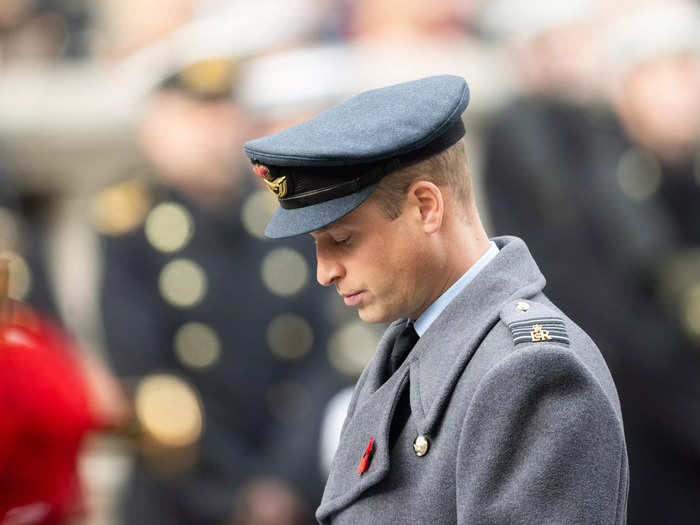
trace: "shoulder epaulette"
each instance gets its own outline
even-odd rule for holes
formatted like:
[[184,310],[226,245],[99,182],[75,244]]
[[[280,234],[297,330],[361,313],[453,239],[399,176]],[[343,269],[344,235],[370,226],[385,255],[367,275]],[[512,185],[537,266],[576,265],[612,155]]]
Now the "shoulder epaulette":
[[120,181],[101,189],[92,197],[91,216],[93,224],[97,231],[107,236],[120,236],[135,230],[143,223],[151,207],[153,199],[148,183],[140,178],[135,177]]
[[528,300],[519,299],[507,303],[500,312],[501,320],[507,325],[511,332],[514,345],[544,343],[549,342],[569,346],[569,339],[564,320],[558,311],[546,305]]

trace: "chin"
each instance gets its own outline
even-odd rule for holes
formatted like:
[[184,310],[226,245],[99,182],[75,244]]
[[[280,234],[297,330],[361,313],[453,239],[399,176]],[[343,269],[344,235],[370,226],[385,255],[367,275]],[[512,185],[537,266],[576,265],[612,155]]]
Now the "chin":
[[360,308],[358,311],[358,315],[362,321],[369,323],[388,323],[393,321],[397,319],[396,317],[391,317],[385,312],[377,311],[370,308]]

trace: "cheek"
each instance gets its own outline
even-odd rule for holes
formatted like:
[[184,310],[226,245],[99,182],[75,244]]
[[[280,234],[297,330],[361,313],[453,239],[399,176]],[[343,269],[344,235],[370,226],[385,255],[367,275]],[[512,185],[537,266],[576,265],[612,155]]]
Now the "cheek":
[[426,289],[431,287],[430,276],[430,265],[427,263],[429,259],[429,252],[419,239],[414,239],[409,243],[404,243],[403,250],[397,253],[397,257],[393,263],[394,267],[402,269],[394,274],[397,276],[397,283],[400,287],[401,299],[406,307],[412,310],[416,305],[424,300]]
[[376,248],[371,254],[371,265],[374,270],[373,278],[377,288],[377,293],[382,293],[385,299],[392,303],[403,302],[411,293],[415,276],[415,253],[410,247],[409,243],[392,236],[389,241]]

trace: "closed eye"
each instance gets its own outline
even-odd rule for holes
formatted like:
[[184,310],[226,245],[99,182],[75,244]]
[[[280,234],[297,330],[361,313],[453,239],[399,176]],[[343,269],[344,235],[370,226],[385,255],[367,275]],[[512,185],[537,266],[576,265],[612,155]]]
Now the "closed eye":
[[350,244],[351,236],[347,236],[339,239],[334,239],[334,244],[341,246],[347,246]]

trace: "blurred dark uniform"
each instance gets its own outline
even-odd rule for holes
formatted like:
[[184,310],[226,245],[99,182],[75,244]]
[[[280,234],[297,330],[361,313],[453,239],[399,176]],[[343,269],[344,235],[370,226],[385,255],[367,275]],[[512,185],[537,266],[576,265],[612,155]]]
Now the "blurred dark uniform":
[[[569,103],[541,98],[521,98],[503,111],[495,120],[487,141],[484,178],[495,236],[506,231],[524,237],[548,280],[548,295],[565,309],[598,343],[609,364],[619,390],[625,422],[630,466],[629,523],[697,523],[700,507],[700,317],[700,183],[693,175],[693,161],[670,166],[627,140],[613,115],[604,109],[585,109]],[[695,304],[687,297],[695,289]]]
[[46,218],[46,200],[43,196],[20,195],[10,177],[2,168],[2,159],[0,159],[0,256],[10,259],[11,298],[14,281],[20,281],[18,287],[20,295],[12,298],[20,300],[55,318],[57,312],[52,290],[49,283],[46,244],[47,229]]
[[[207,210],[171,188],[153,182],[126,181],[104,191],[113,196],[111,203],[130,202],[129,208],[139,219],[121,224],[121,230],[103,236],[104,278],[101,299],[107,348],[116,374],[128,381],[163,372],[185,379],[200,399],[204,421],[202,434],[192,451],[162,450],[154,455],[147,452],[138,457],[133,476],[125,490],[121,519],[128,524],[219,524],[229,522],[241,488],[251,480],[265,475],[286,481],[297,490],[311,512],[319,500],[325,480],[321,478],[318,437],[325,406],[330,397],[351,381],[331,366],[326,350],[331,332],[329,301],[339,300],[335,293],[312,286],[315,275],[313,243],[307,238],[294,238],[283,244],[263,242],[256,230],[268,217],[255,218],[274,195],[245,176],[226,205]],[[115,219],[123,222],[124,216],[115,208]]]

